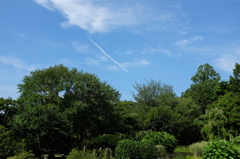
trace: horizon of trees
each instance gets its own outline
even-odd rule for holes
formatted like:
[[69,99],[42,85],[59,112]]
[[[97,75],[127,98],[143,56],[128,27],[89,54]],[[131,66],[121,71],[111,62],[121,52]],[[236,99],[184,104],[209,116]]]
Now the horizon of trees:
[[41,154],[46,153],[51,157],[56,153],[61,153],[68,154],[72,148],[76,148],[81,149],[87,145],[89,141],[104,134],[121,134],[132,136],[138,132],[148,130],[166,132],[175,136],[179,145],[188,145],[202,140],[211,141],[222,139],[231,140],[232,138],[240,135],[240,64],[236,63],[233,72],[228,81],[221,81],[220,75],[216,72],[212,66],[207,63],[200,66],[191,79],[192,83],[186,91],[179,97],[174,92],[173,86],[152,79],[143,84],[136,83],[132,86],[137,92],[132,94],[135,101],[120,101],[120,92],[106,82],[102,82],[96,75],[78,70],[76,68],[70,69],[62,65],[58,65],[44,69],[34,71],[23,78],[22,83],[17,86],[21,96],[17,100],[0,98],[0,156],[5,157],[16,154],[24,150],[33,152],[35,156],[40,158]]

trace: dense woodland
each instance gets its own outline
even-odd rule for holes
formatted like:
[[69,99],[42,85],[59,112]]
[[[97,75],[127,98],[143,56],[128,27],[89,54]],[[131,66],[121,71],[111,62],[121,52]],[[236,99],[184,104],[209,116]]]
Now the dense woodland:
[[[15,155],[24,151],[33,153],[37,157],[47,153],[50,158],[54,154],[68,154],[74,148],[80,150],[85,149],[104,148],[108,147],[114,149],[117,143],[121,139],[136,139],[140,132],[152,131],[157,132],[165,132],[172,135],[176,138],[177,145],[188,145],[200,141],[230,140],[240,135],[240,64],[236,63],[233,72],[228,81],[222,81],[220,75],[208,64],[200,65],[198,69],[191,79],[192,83],[186,91],[179,97],[174,92],[173,86],[152,79],[142,84],[137,83],[133,84],[133,97],[135,101],[120,101],[120,92],[106,82],[101,81],[96,75],[77,70],[76,68],[70,69],[62,65],[58,65],[44,69],[34,71],[23,78],[22,83],[18,85],[20,96],[17,100],[0,98],[0,158],[5,158]],[[113,139],[116,143],[110,143],[109,138]]]

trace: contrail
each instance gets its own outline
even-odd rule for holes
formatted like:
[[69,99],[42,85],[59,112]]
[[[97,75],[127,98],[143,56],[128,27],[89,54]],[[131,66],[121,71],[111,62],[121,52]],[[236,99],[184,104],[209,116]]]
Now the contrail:
[[128,70],[122,65],[116,61],[103,50],[99,45],[95,42],[87,35],[87,36],[92,43],[106,56],[113,62],[119,66],[121,68],[127,73],[128,73]]

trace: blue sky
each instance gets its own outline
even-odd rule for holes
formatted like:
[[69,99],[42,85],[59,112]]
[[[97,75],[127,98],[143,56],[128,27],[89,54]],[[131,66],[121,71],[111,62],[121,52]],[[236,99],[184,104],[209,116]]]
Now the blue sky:
[[192,84],[191,78],[196,72],[198,67],[202,64],[209,63],[221,76],[222,80],[228,80],[235,63],[240,61],[240,0],[120,0],[21,0],[0,0],[0,97],[11,97],[15,99],[18,97],[17,86],[25,75],[29,75],[29,72],[58,64],[63,64],[70,68],[75,67],[80,70],[96,74],[102,81],[106,81],[122,94],[121,100],[133,100],[131,92],[135,90],[133,86],[136,82],[140,84],[152,79],[168,84],[173,85],[175,91],[178,96]]

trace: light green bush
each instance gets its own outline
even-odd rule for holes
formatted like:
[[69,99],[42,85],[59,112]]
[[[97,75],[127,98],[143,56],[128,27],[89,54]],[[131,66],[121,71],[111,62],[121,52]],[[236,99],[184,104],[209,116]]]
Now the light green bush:
[[34,154],[33,154],[29,152],[23,152],[21,153],[20,153],[12,157],[8,157],[7,159],[34,159]]
[[73,149],[68,156],[67,159],[113,159],[112,153],[111,149],[107,148],[108,149],[104,149],[96,150],[97,149],[91,150],[82,150],[80,151],[76,149]]
[[172,154],[177,145],[177,141],[175,137],[172,135],[168,133],[164,132],[151,132],[147,134],[142,140],[143,141],[149,140],[153,142],[156,145],[163,145],[168,153]]
[[208,144],[204,149],[203,159],[235,159],[239,159],[240,157],[240,147],[236,145],[232,142],[225,141],[221,140],[217,141],[209,143]]
[[189,146],[189,148],[194,155],[194,156],[198,157],[196,156],[202,156],[204,151],[204,147],[208,144],[207,143],[206,141],[202,141],[200,142],[194,143]]

